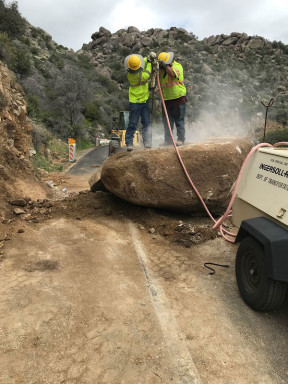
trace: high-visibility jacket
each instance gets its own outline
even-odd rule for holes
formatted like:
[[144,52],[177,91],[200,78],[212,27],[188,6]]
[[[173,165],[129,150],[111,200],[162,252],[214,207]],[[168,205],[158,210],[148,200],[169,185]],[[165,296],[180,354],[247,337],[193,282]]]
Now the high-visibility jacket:
[[144,58],[144,63],[145,63],[143,71],[140,72],[135,74],[132,74],[128,72],[127,77],[130,85],[129,90],[129,102],[134,103],[145,103],[149,98],[149,86],[148,82],[150,78],[152,70],[152,68],[151,63],[147,61],[147,58]]
[[186,95],[186,88],[184,84],[184,79],[183,68],[181,64],[173,60],[172,67],[175,76],[173,79],[167,74],[163,78],[164,72],[166,70],[162,69],[160,71],[159,76],[161,88],[164,100],[170,100],[179,98]]

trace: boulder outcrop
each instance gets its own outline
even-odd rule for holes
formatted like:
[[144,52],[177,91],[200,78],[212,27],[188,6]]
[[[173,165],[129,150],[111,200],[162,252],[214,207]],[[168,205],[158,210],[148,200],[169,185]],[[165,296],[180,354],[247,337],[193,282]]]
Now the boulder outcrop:
[[[189,213],[205,211],[203,206],[184,173],[173,146],[168,147],[140,150],[136,150],[131,153],[123,152],[110,156],[103,164],[101,175],[101,180],[106,188],[115,195],[129,202],[139,205]],[[249,139],[243,138],[220,138],[214,140],[185,145],[178,149],[189,175],[211,212],[221,214],[230,201],[233,187],[245,158],[254,144]]]
[[212,46],[226,47],[230,47],[234,46],[238,50],[244,51],[248,49],[256,49],[265,47],[269,42],[261,36],[249,36],[245,33],[240,33],[234,32],[229,35],[222,34],[220,35],[212,36],[203,39],[203,43]]

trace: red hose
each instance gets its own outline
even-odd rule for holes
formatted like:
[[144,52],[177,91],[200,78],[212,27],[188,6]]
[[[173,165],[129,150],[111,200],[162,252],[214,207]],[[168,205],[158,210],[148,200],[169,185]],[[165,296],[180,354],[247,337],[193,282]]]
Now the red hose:
[[[168,126],[173,145],[175,149],[177,155],[182,168],[189,182],[202,204],[208,215],[214,223],[213,229],[219,228],[220,233],[225,240],[234,244],[235,240],[228,239],[225,235],[226,234],[232,237],[236,237],[236,235],[225,230],[222,225],[227,218],[231,216],[232,208],[236,195],[237,190],[244,170],[250,158],[258,148],[266,146],[273,147],[270,143],[261,143],[253,147],[245,159],[243,163],[236,181],[233,193],[229,204],[224,214],[221,218],[216,221],[213,217],[200,194],[189,175],[185,166],[183,162],[180,154],[175,142],[168,115],[160,84],[159,74],[157,74],[157,81],[163,107],[167,121]],[[287,145],[288,147],[288,142],[281,142],[273,145],[276,147],[282,145]]]

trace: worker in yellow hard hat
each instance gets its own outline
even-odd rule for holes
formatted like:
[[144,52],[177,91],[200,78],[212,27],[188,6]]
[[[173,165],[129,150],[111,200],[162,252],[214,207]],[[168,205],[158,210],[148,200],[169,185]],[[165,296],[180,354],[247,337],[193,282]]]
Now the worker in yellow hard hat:
[[[184,121],[185,117],[187,100],[186,95],[186,88],[184,84],[184,77],[183,68],[181,64],[174,60],[174,52],[161,52],[158,56],[159,66],[160,70],[159,75],[160,84],[171,128],[173,133],[174,122],[177,130],[177,140],[176,145],[179,146],[183,145],[185,141],[185,128]],[[162,119],[164,127],[164,145],[168,145],[172,144],[169,128],[163,106],[162,107]]]
[[129,121],[125,137],[125,141],[128,152],[133,150],[133,140],[139,119],[141,118],[143,143],[145,148],[150,148],[151,146],[150,116],[149,95],[149,85],[148,83],[151,75],[152,67],[150,58],[144,58],[138,54],[131,54],[125,58],[124,65],[127,72],[127,77],[130,85],[129,88]]

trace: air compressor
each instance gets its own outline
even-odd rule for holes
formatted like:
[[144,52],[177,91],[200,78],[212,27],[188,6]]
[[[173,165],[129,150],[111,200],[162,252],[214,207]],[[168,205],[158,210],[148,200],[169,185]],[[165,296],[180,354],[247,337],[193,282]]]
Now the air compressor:
[[240,294],[247,305],[256,310],[261,311],[273,310],[279,307],[284,303],[287,291],[288,275],[288,148],[284,146],[259,147],[249,159],[241,176],[232,207],[232,222],[239,229],[235,241],[240,243],[237,251],[235,267],[236,279]]

